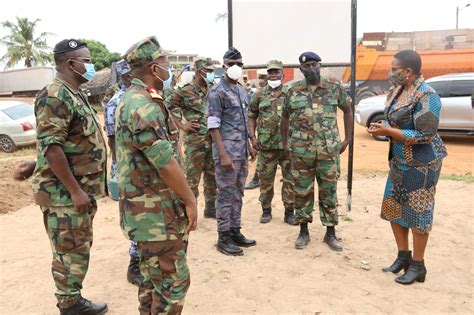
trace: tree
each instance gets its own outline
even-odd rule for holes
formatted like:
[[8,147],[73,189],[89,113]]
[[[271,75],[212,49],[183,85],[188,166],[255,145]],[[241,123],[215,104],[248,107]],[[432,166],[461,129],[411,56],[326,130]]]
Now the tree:
[[111,53],[104,44],[95,40],[81,39],[86,43],[89,50],[91,54],[92,60],[97,71],[111,66],[112,62],[117,61],[121,59],[121,55],[118,53]]
[[30,67],[40,65],[44,65],[52,62],[52,56],[51,49],[46,42],[46,38],[52,33],[43,32],[37,37],[35,37],[35,29],[40,19],[38,19],[31,21],[25,18],[16,17],[17,23],[6,21],[1,23],[3,27],[9,30],[10,34],[0,39],[0,43],[1,43],[7,46],[7,53],[0,59],[7,64],[5,64],[5,68],[11,68],[23,60],[25,67]]

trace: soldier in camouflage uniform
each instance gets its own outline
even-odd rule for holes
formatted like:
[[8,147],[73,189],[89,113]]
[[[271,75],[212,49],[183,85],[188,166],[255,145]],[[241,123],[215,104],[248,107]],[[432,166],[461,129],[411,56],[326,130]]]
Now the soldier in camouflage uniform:
[[[268,74],[266,69],[259,69],[257,72],[257,88],[255,92],[253,91],[254,89],[250,92],[249,97],[249,104],[252,97],[256,92],[256,91],[260,90],[266,86],[267,84]],[[256,169],[253,176],[251,180],[245,187],[246,190],[251,190],[260,187],[260,181],[257,167]]]
[[[130,72],[132,72],[125,60],[122,59],[115,64],[115,68],[120,78],[120,88],[107,103],[104,110],[104,128],[107,136],[112,158],[112,169],[111,176],[112,178],[117,177],[115,142],[115,115],[117,106],[126,90],[131,84],[132,77]],[[127,270],[127,278],[128,282],[137,285],[141,284],[142,278],[139,268],[139,260],[137,246],[136,242],[132,241],[129,249],[130,261]]]
[[105,195],[106,165],[106,147],[97,116],[84,95],[79,89],[80,84],[91,80],[95,72],[87,46],[79,40],[70,39],[61,41],[55,46],[54,55],[57,73],[56,78],[39,93],[35,101],[35,112],[37,123],[37,162],[33,177],[33,189],[35,202],[40,206],[44,216],[44,222],[50,241],[53,255],[52,272],[56,288],[57,305],[61,314],[104,314],[107,310],[107,305],[103,303],[93,304],[81,296],[82,283],[87,273],[93,232],[92,225],[97,209],[96,199]]
[[[332,250],[341,251],[342,247],[336,237],[334,226],[338,224],[337,201],[336,191],[338,178],[340,173],[340,155],[346,148],[350,141],[353,124],[353,116],[350,104],[351,100],[339,83],[320,76],[320,57],[313,52],[306,52],[299,57],[300,69],[306,77],[289,85],[284,105],[282,122],[281,126],[284,149],[291,152],[291,166],[294,183],[296,219],[300,226],[300,233],[295,243],[297,249],[304,248],[309,242],[308,222],[312,222],[312,215],[314,204],[314,183],[315,177],[318,184],[319,210],[321,222],[327,229],[324,240]],[[337,124],[337,107],[344,112],[344,121],[345,139],[341,144]],[[289,143],[286,137],[290,138]]]
[[[178,88],[166,99],[165,104],[175,116],[175,121],[180,129],[184,130],[185,158],[184,166],[187,180],[196,198],[200,195],[198,188],[201,176],[203,173],[205,204],[204,217],[209,218],[215,218],[216,214],[215,202],[216,196],[216,187],[214,162],[212,158],[211,137],[207,129],[208,107],[207,97],[208,85],[212,83],[214,79],[213,71],[214,67],[210,59],[200,58],[195,61],[194,67],[195,69],[195,76],[193,81]],[[182,115],[185,119],[186,123],[181,122]]]
[[[262,216],[260,220],[261,223],[268,223],[272,217],[272,209],[271,204],[274,194],[274,183],[277,167],[280,164],[283,177],[283,182],[281,195],[285,210],[284,221],[289,224],[295,225],[295,219],[293,213],[293,196],[290,161],[284,150],[281,135],[280,126],[282,107],[287,92],[286,87],[282,86],[283,72],[282,62],[276,60],[272,60],[267,63],[268,79],[268,85],[257,91],[252,97],[249,107],[249,119],[250,135],[252,146],[258,150],[258,156],[257,169],[260,179],[260,200],[262,207]],[[258,140],[254,135],[257,128]]]
[[186,260],[187,234],[197,226],[196,200],[186,181],[184,174],[176,159],[171,140],[173,136],[170,126],[174,124],[160,94],[163,88],[169,85],[172,75],[166,53],[160,46],[156,37],[148,37],[131,47],[124,57],[131,68],[133,76],[132,85],[124,94],[118,106],[116,116],[116,149],[120,199],[120,224],[125,237],[137,242],[140,261],[140,270],[144,278],[139,288],[139,314],[180,314],[183,308],[185,296],[190,284],[190,275]]
[[243,251],[239,246],[247,247],[256,245],[256,241],[247,239],[240,231],[241,225],[241,212],[244,187],[248,171],[248,160],[249,152],[254,160],[256,152],[250,147],[248,139],[248,129],[245,92],[242,86],[238,84],[238,80],[242,74],[242,57],[238,49],[232,48],[224,54],[224,62],[225,76],[219,83],[212,87],[208,94],[209,109],[208,126],[213,140],[212,149],[216,172],[216,181],[218,190],[216,203],[218,230],[219,235],[217,249],[221,252],[228,255],[243,255]]

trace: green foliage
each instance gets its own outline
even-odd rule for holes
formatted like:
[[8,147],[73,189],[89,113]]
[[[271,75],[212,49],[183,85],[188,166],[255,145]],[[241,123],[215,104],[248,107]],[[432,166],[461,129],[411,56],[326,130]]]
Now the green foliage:
[[441,175],[440,179],[446,180],[461,181],[467,183],[474,183],[474,177],[471,172],[466,172],[465,174],[461,175],[452,174],[448,175]]
[[5,68],[10,68],[16,65],[23,60],[25,67],[30,67],[52,63],[52,58],[51,47],[47,46],[46,39],[51,33],[44,32],[35,37],[35,28],[40,20],[38,19],[31,21],[25,18],[16,17],[16,25],[14,22],[6,21],[1,23],[4,29],[6,29],[9,34],[0,39],[0,44],[7,46],[7,52],[1,59],[1,61],[6,63]]
[[94,64],[97,71],[111,66],[112,62],[117,61],[121,59],[121,55],[118,53],[111,53],[106,46],[102,43],[95,40],[81,39],[86,43],[91,54],[92,60]]

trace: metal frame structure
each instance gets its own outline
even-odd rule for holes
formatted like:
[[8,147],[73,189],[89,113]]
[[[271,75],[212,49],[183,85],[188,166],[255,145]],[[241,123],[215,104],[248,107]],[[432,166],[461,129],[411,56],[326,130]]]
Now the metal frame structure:
[[[322,63],[321,67],[351,67],[350,94],[352,102],[351,103],[352,112],[355,113],[355,105],[356,97],[355,93],[356,65],[356,52],[357,40],[356,36],[357,32],[357,0],[351,0],[351,63]],[[348,211],[351,211],[352,201],[353,167],[353,163],[354,157],[353,153],[354,143],[354,129],[353,127],[352,132],[351,140],[349,144],[348,157],[348,164],[347,197],[346,206]],[[228,12],[227,16],[228,26],[228,46],[229,48],[233,46],[233,11],[232,0],[227,0]],[[263,64],[259,64],[257,65],[246,65],[245,68],[250,69],[262,69],[267,67]],[[299,68],[300,64],[284,64],[283,68]],[[353,125],[354,127],[354,120]]]

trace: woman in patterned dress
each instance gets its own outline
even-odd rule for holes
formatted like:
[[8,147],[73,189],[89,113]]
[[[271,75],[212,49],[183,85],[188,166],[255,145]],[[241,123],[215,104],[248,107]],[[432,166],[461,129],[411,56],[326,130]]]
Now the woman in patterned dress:
[[[402,284],[411,284],[416,281],[423,283],[427,272],[424,263],[424,254],[428,239],[429,233],[432,227],[436,186],[439,176],[443,159],[447,153],[442,141],[437,132],[441,107],[441,102],[439,97],[433,89],[425,83],[421,73],[421,58],[415,51],[405,50],[396,53],[392,62],[389,80],[393,85],[387,97],[385,112],[387,123],[383,124],[374,123],[366,130],[371,134],[377,136],[386,136],[390,139],[389,160],[390,169],[385,190],[382,206],[381,217],[386,220],[390,221],[398,249],[398,256],[392,265],[383,269],[383,271],[397,273],[403,269],[405,273],[394,280]],[[409,229],[413,231],[413,258],[408,243]]]

